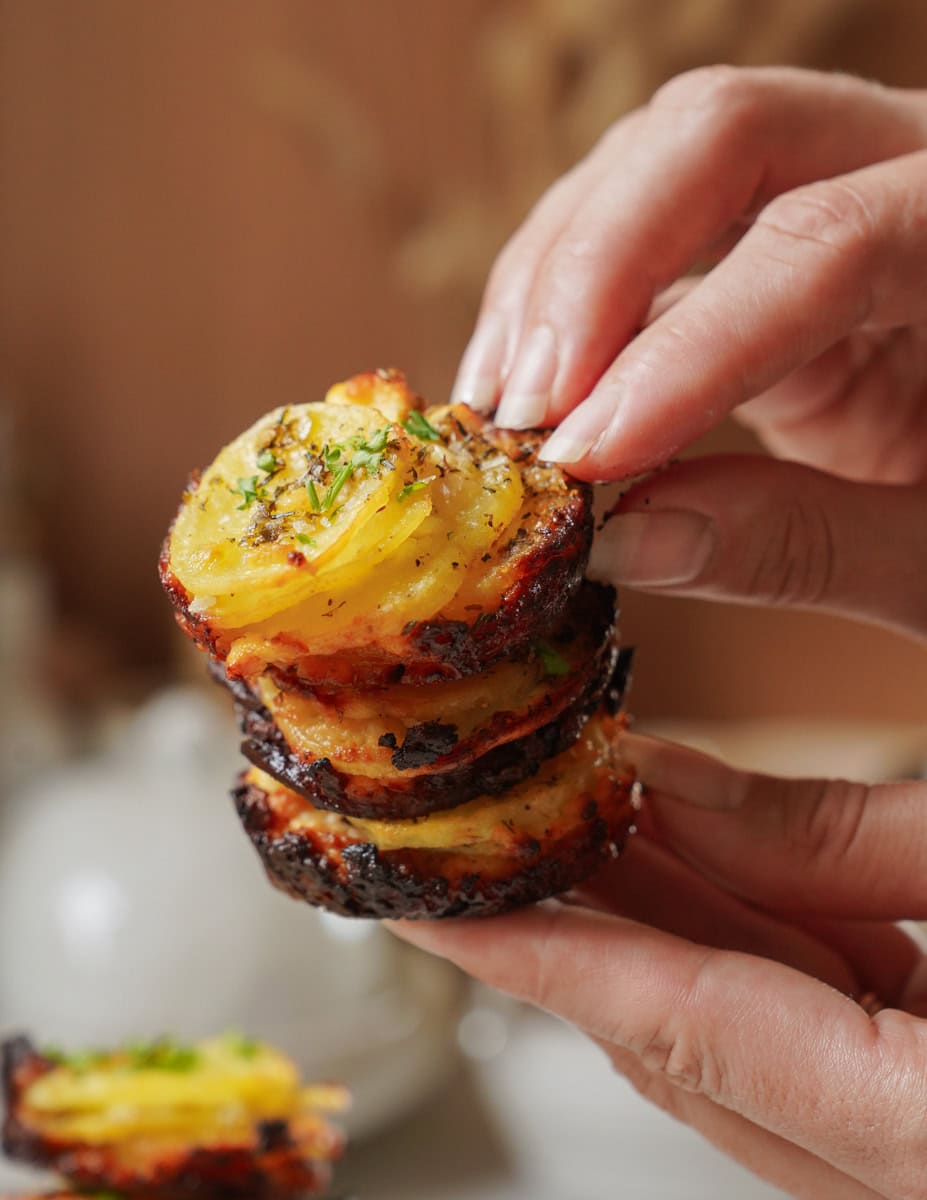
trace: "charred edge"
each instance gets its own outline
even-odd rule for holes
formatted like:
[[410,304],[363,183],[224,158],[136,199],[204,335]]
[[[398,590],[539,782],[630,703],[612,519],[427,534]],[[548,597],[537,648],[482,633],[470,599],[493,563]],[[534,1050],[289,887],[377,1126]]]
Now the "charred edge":
[[49,1161],[44,1154],[41,1139],[19,1121],[19,1110],[22,1094],[31,1082],[51,1070],[52,1064],[40,1054],[31,1039],[23,1034],[6,1039],[0,1046],[0,1082],[4,1110],[4,1117],[0,1132],[0,1145],[6,1155],[13,1159],[43,1166]]
[[[597,815],[582,824],[570,838],[562,840],[548,855],[528,864],[520,858],[506,861],[507,873],[474,871],[453,873],[453,856],[436,852],[380,852],[371,843],[354,843],[337,850],[306,833],[272,832],[273,814],[250,824],[264,826],[250,837],[274,886],[291,896],[342,915],[383,919],[414,918],[487,917],[550,897],[576,885],[623,848],[633,814],[629,802],[622,827],[609,829],[607,822]],[[266,795],[257,787],[242,785],[234,793],[239,812],[268,807]],[[535,844],[529,848],[536,854],[540,848]]]
[[290,1148],[273,1149],[265,1152],[239,1147],[194,1148],[182,1157],[154,1163],[150,1171],[144,1175],[119,1163],[115,1155],[104,1148],[74,1148],[54,1159],[54,1168],[82,1191],[106,1190],[146,1200],[193,1200],[204,1195],[216,1200],[278,1200],[282,1197],[319,1194],[327,1185],[332,1175],[328,1161],[304,1159]]
[[569,510],[556,513],[544,531],[531,540],[537,542],[519,565],[519,577],[501,596],[498,606],[472,622],[431,620],[415,624],[409,632],[410,654],[405,677],[409,682],[422,681],[422,673],[439,669],[445,678],[458,678],[478,673],[497,660],[514,655],[528,641],[551,630],[559,622],[582,582],[593,534],[593,519],[590,500],[585,495],[574,498]]
[[613,669],[616,652],[611,646],[602,658],[601,668],[577,698],[553,719],[520,738],[496,746],[467,764],[413,777],[399,785],[372,787],[366,780],[338,772],[326,758],[307,762],[296,757],[269,713],[249,691],[247,703],[239,702],[238,712],[245,738],[241,750],[250,761],[314,805],[350,816],[391,819],[409,818],[459,806],[479,795],[497,795],[535,775],[545,761],[567,749],[578,739],[589,717],[599,705]]
[[174,609],[175,620],[181,629],[195,644],[215,657],[223,657],[224,653],[220,637],[203,617],[192,612],[190,608],[191,597],[170,568],[170,542],[173,523],[162,545],[158,563],[159,579]]
[[391,763],[398,770],[406,770],[432,765],[451,752],[459,741],[456,725],[434,721],[420,723],[409,728],[401,746],[396,747],[391,757]]

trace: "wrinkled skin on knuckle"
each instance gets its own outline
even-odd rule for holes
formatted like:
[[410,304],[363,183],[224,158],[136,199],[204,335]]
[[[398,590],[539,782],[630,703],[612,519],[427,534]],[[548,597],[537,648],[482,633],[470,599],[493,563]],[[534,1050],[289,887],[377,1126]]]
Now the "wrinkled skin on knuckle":
[[823,869],[827,876],[832,876],[834,869],[858,858],[859,841],[865,827],[866,808],[870,798],[870,790],[866,785],[842,780],[809,780],[790,791],[782,806],[783,837],[799,861],[807,865],[810,879],[812,871]]
[[632,1051],[646,1070],[656,1074],[677,1089],[717,1100],[726,1092],[725,1074],[720,1059],[704,1035],[705,1024],[701,1018],[706,993],[703,983],[717,958],[716,952],[703,947],[701,956],[679,988],[676,999],[668,1016],[656,1017],[649,1029],[626,1032],[617,1029],[614,1041]]
[[902,1197],[927,1195],[927,1130],[923,1118],[927,1102],[927,1021],[911,1019],[907,1014],[887,1008],[875,1017],[872,1024],[877,1060],[876,1075],[879,1081],[874,1103],[890,1115],[887,1124],[894,1132],[890,1145],[882,1150],[883,1164],[895,1182],[893,1194]]
[[847,289],[854,302],[856,322],[862,323],[872,307],[871,293],[866,282],[872,275],[880,240],[880,231],[877,219],[860,193],[848,180],[833,180],[800,188],[775,198],[759,213],[754,230],[753,244],[765,243],[764,252],[780,263],[785,261],[807,273],[814,257],[819,260],[815,267],[825,289],[825,298],[846,300]]
[[707,143],[726,147],[747,139],[763,121],[769,109],[769,91],[755,71],[722,64],[696,68],[671,79],[655,93],[650,103],[650,112],[658,123],[674,122],[690,136],[694,124],[696,135]]
[[759,523],[748,534],[752,542],[741,559],[741,590],[751,599],[775,606],[812,607],[824,601],[830,592],[836,569],[836,541],[827,513],[817,505],[797,499],[770,512],[768,522]]

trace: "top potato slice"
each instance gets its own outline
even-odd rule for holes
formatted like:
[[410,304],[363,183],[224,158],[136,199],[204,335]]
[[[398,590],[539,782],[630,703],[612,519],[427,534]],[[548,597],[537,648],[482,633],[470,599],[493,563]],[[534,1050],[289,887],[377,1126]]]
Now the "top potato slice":
[[191,610],[233,625],[260,620],[293,605],[322,588],[325,574],[364,557],[382,542],[415,528],[394,520],[389,501],[417,479],[410,439],[403,429],[372,407],[318,403],[274,410],[225,447],[185,499],[170,536],[170,569],[191,598]]
[[[472,564],[488,551],[519,509],[524,491],[519,468],[507,457],[483,442],[480,455],[475,457],[468,437],[460,432],[451,408],[427,409],[425,427],[437,435],[436,439],[420,442],[410,470],[416,473],[415,491],[399,502],[389,504],[389,528],[402,520],[404,505],[413,504],[421,497],[430,500],[430,513],[385,558],[375,573],[331,572],[319,587],[297,604],[246,630],[232,631],[229,661],[235,665],[244,655],[269,662],[295,645],[311,646],[316,654],[333,653],[372,643],[402,651],[402,631],[409,623],[430,618],[454,597]],[[242,645],[235,647],[240,632]]]
[[410,413],[423,407],[422,399],[409,388],[404,373],[394,368],[381,368],[376,370],[358,374],[331,387],[326,394],[325,401],[329,404],[347,404],[373,407],[394,423],[401,423],[407,419]]

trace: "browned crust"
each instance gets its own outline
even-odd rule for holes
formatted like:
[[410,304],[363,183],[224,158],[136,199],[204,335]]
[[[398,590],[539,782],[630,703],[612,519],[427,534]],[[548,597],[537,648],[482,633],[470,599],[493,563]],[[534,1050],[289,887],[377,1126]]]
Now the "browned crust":
[[435,768],[402,780],[385,781],[337,771],[327,759],[309,759],[294,753],[268,711],[242,681],[226,680],[220,664],[214,664],[213,674],[232,689],[245,738],[241,748],[248,759],[314,805],[350,816],[389,819],[411,818],[462,804],[481,794],[498,795],[535,774],[543,763],[575,743],[587,720],[609,691],[612,708],[621,702],[614,694],[616,683],[623,686],[623,678],[616,680],[618,652],[613,639],[614,595],[611,589],[586,583],[583,593],[585,601],[575,614],[577,625],[583,629],[583,663],[577,685],[564,693],[574,699],[551,706],[552,719],[545,719],[518,736],[519,713],[498,713],[493,716],[492,733],[497,736],[499,722],[515,735],[479,754],[480,733],[433,762]]
[[381,852],[372,843],[315,834],[313,830],[288,828],[287,815],[277,811],[265,790],[244,781],[232,792],[237,811],[273,885],[291,896],[345,916],[388,919],[409,918],[487,917],[548,898],[571,888],[596,871],[603,862],[620,854],[634,819],[631,779],[611,781],[612,792],[605,805],[591,795],[575,796],[572,821],[564,833],[546,846],[528,838],[511,854],[476,857],[455,852],[410,849]]
[[[410,622],[403,631],[401,654],[373,644],[346,654],[313,656],[311,644],[298,646],[299,658],[293,667],[272,672],[281,686],[371,687],[400,681],[417,684],[464,677],[483,670],[533,638],[545,635],[557,624],[583,578],[593,535],[592,486],[569,477],[558,466],[538,463],[536,457],[543,435],[529,431],[522,433],[501,430],[461,405],[453,413],[462,440],[481,439],[527,468],[533,480],[526,511],[531,516],[494,555],[489,570],[503,558],[513,581],[500,592],[494,607],[465,620],[439,615],[426,621]],[[175,610],[176,619],[186,635],[214,657],[224,659],[230,647],[227,634],[190,609],[191,597],[170,569],[170,530],[158,558],[161,582]],[[194,473],[186,491],[194,491],[199,478]]]
[[[257,1127],[255,1144],[197,1147],[171,1151],[145,1159],[144,1166],[134,1161],[128,1164],[116,1146],[80,1144],[43,1137],[40,1130],[22,1120],[22,1098],[30,1083],[53,1067],[35,1048],[29,1039],[21,1036],[5,1041],[0,1048],[5,1115],[2,1131],[2,1148],[10,1158],[61,1174],[78,1190],[106,1190],[151,1200],[190,1200],[207,1195],[214,1200],[263,1200],[323,1192],[331,1180],[331,1167],[328,1159],[307,1159],[292,1140],[286,1122],[266,1122]],[[330,1158],[337,1158],[343,1150],[343,1138],[331,1127]]]

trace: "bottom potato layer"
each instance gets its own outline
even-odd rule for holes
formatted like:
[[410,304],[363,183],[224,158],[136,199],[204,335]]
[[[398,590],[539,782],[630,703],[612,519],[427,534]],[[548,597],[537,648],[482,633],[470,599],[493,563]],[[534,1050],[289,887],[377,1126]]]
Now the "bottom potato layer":
[[632,826],[636,805],[633,771],[619,760],[616,745],[623,719],[600,712],[590,720],[577,744],[545,763],[538,774],[501,797],[481,796],[461,806],[412,820],[378,821],[346,817],[318,809],[255,767],[245,772],[233,794],[240,817],[263,862],[272,883],[289,894],[343,915],[384,918],[427,918],[492,915],[554,895],[585,879],[607,858],[617,856]]

